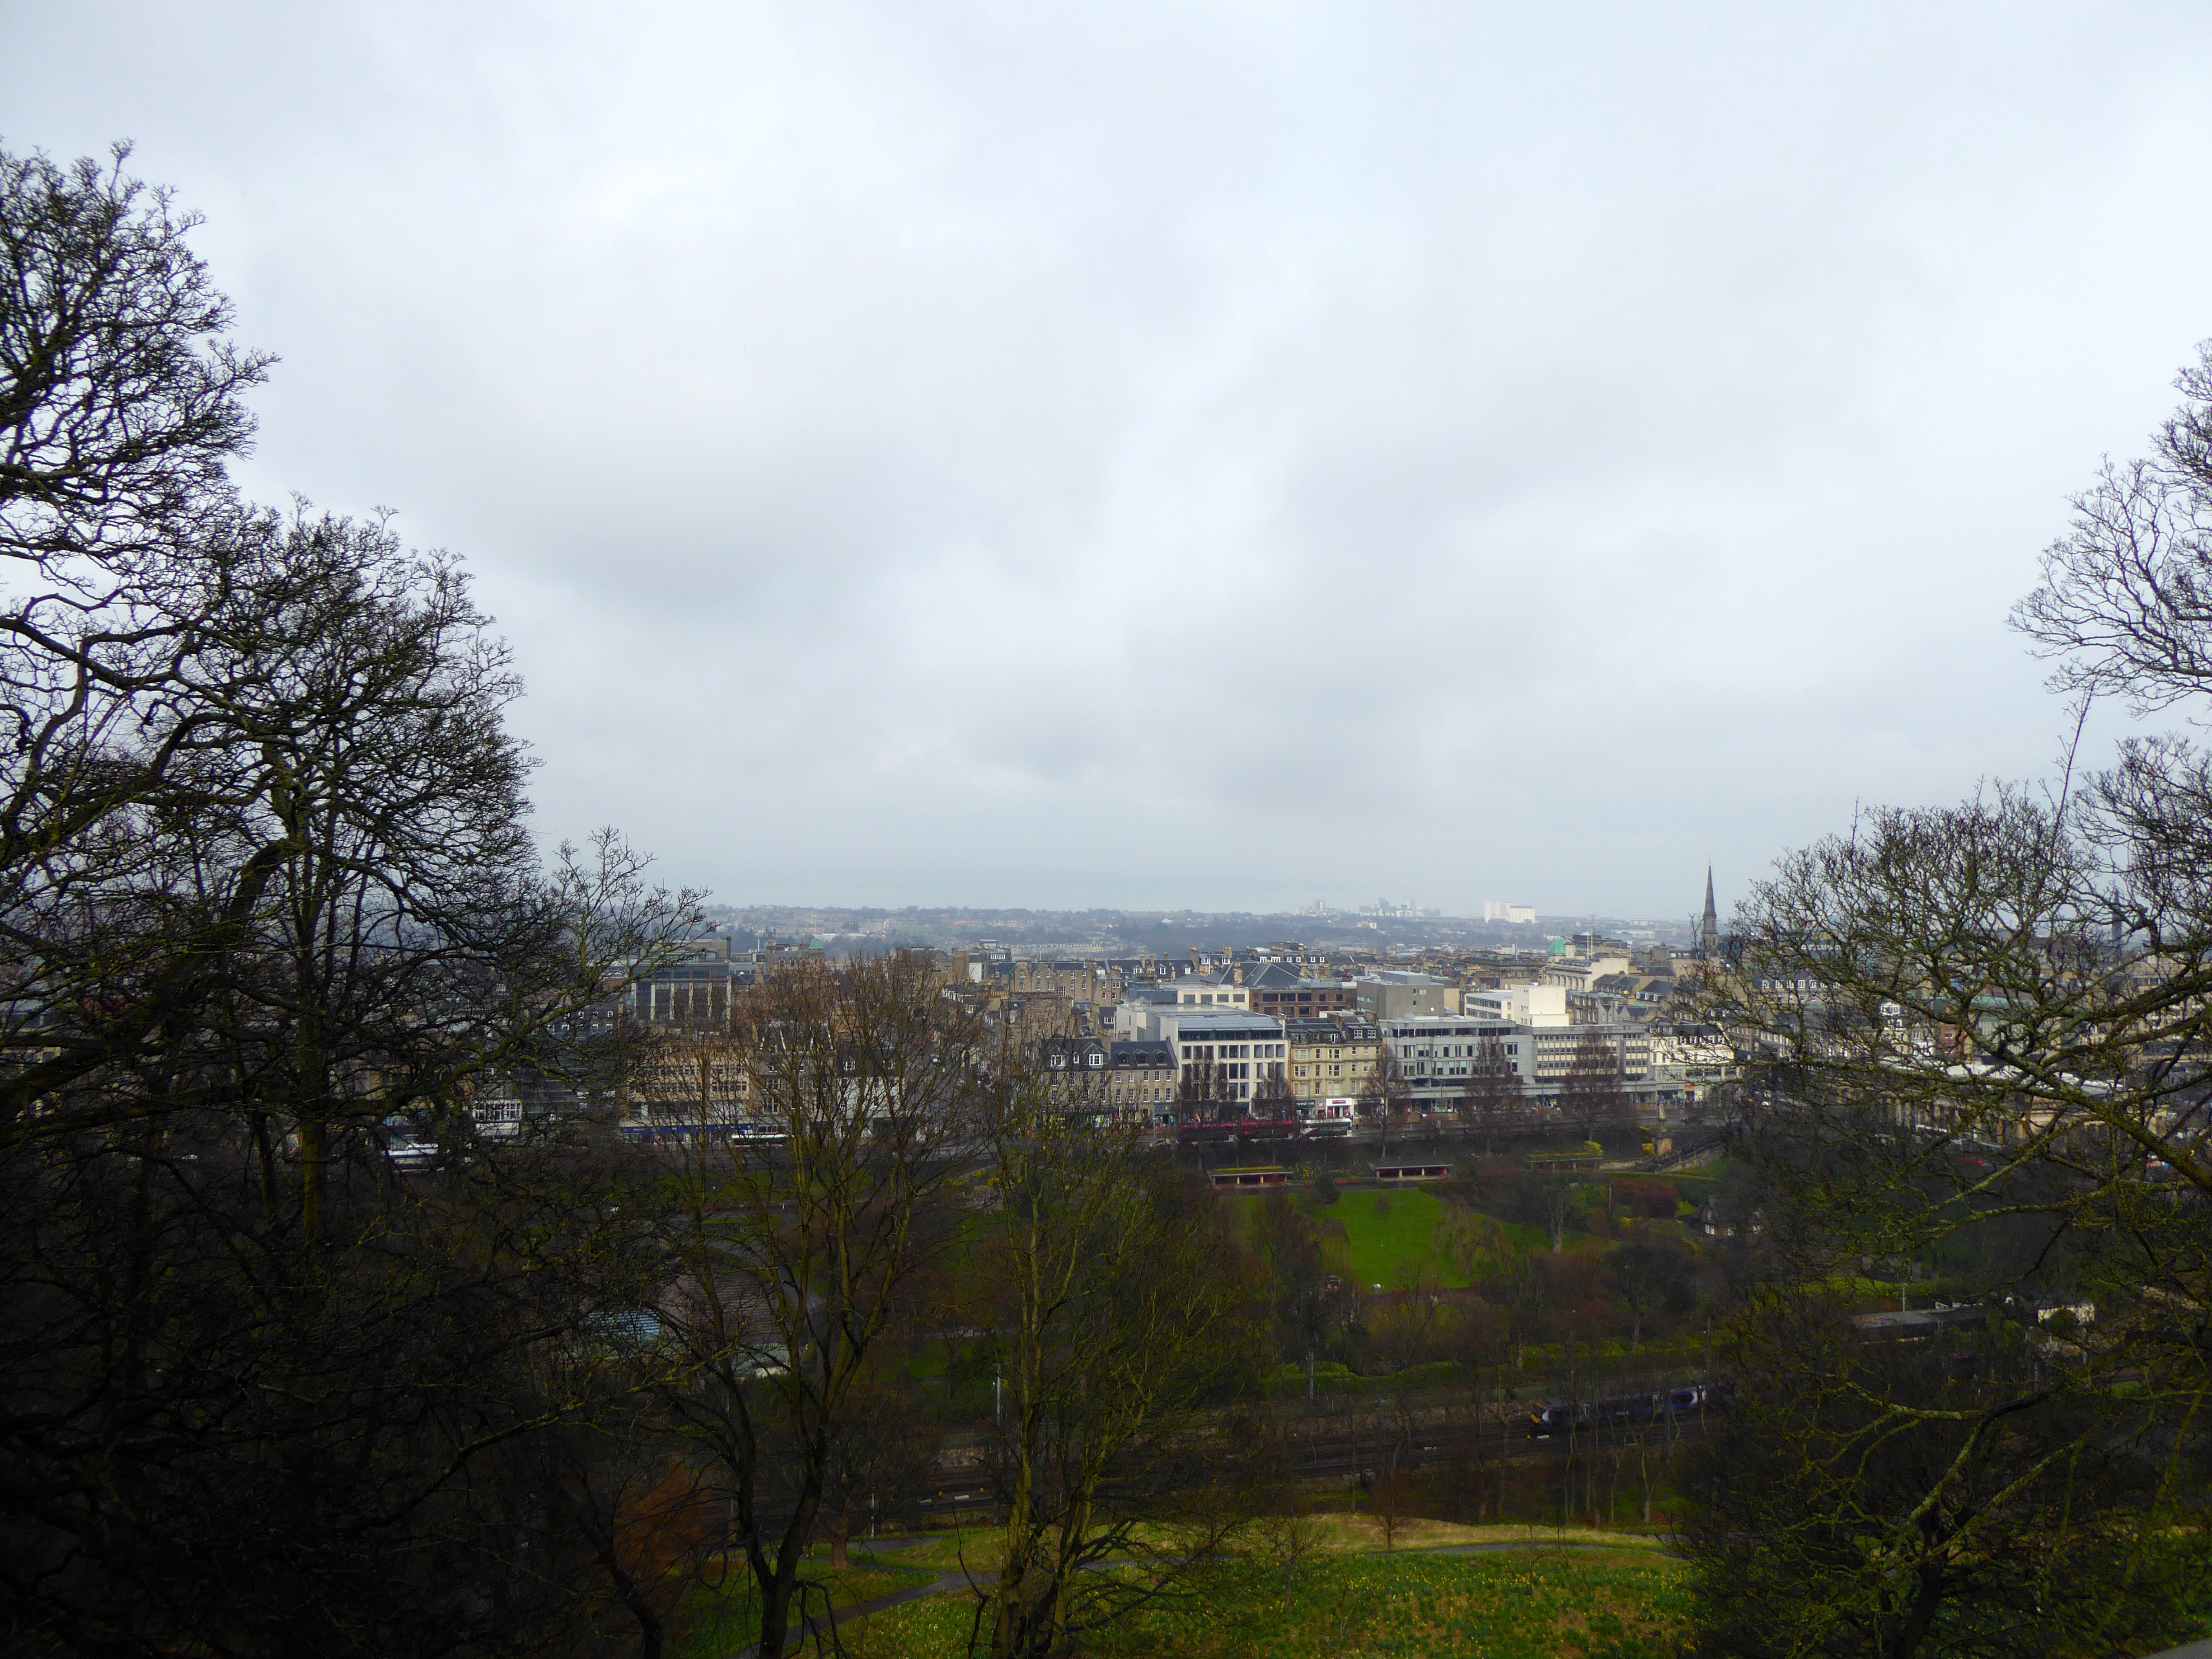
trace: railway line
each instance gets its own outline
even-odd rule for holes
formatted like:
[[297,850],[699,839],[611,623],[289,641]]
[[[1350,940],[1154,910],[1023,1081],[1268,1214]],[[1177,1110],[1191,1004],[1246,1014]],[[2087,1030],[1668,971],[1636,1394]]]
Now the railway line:
[[[1710,1406],[1692,1411],[1646,1417],[1640,1421],[1599,1416],[1533,1435],[1528,1409],[1486,1410],[1480,1413],[1430,1412],[1400,1419],[1376,1415],[1342,1424],[1318,1419],[1294,1425],[1282,1438],[1279,1477],[1301,1485],[1355,1484],[1394,1468],[1405,1474],[1456,1463],[1495,1468],[1501,1459],[1510,1468],[1563,1462],[1569,1457],[1607,1456],[1641,1447],[1649,1454],[1666,1454],[1704,1437]],[[924,1510],[942,1517],[984,1514],[996,1508],[982,1443],[948,1449]]]

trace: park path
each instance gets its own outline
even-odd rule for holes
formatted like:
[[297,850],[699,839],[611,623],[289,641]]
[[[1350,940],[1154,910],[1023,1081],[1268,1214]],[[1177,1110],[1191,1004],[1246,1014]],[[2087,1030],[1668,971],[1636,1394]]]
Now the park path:
[[[854,1619],[865,1617],[931,1596],[969,1589],[974,1583],[964,1571],[956,1570],[940,1574],[936,1579],[836,1609],[836,1619],[840,1625]],[[869,1540],[858,1553],[894,1555],[899,1550],[914,1547],[928,1540],[921,1539]],[[757,1659],[757,1643],[735,1650],[729,1659]]]

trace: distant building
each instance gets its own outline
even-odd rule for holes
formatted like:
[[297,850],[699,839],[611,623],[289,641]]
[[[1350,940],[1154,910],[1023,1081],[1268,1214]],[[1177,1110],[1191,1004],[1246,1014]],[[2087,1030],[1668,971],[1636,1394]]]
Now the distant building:
[[1655,1032],[1650,1042],[1654,1088],[1658,1099],[1695,1103],[1724,1083],[1735,1080],[1740,1074],[1740,1062],[1725,1034],[1717,1028],[1685,1025]]
[[1636,972],[1599,976],[1587,990],[1569,993],[1570,1013],[1577,1023],[1600,1023],[1648,1019],[1673,1000],[1675,982],[1671,975],[1661,976]]
[[1631,964],[1626,955],[1608,955],[1596,957],[1570,956],[1557,959],[1547,968],[1543,977],[1545,984],[1561,988],[1571,993],[1589,991],[1600,978],[1628,973]]
[[1415,919],[1436,917],[1439,913],[1436,908],[1420,907],[1410,901],[1401,904],[1395,903],[1386,898],[1378,898],[1375,905],[1359,907],[1360,915],[1387,919],[1391,918]]
[[1046,994],[1096,1006],[1109,1007],[1121,998],[1124,976],[1112,963],[1085,961],[1018,959],[1011,964],[1011,992],[1022,995]]
[[1257,963],[1274,963],[1301,969],[1326,965],[1328,953],[1308,946],[1298,941],[1274,941],[1256,946],[1239,954]]
[[731,960],[726,939],[709,939],[691,949],[687,960],[653,969],[631,981],[622,1000],[623,1012],[641,1025],[699,1030],[719,1029],[728,1024],[734,994],[753,981],[758,971],[757,963]]
[[1699,956],[1710,957],[1718,955],[1719,936],[1712,870],[1710,865],[1698,939]]
[[1172,985],[1133,985],[1127,989],[1112,1018],[1113,1036],[1119,1041],[1158,1040],[1158,1013],[1177,1006],[1177,994]]
[[1333,1097],[1358,1097],[1373,1074],[1382,1053],[1381,1031],[1371,1021],[1307,1018],[1285,1022],[1291,1093],[1302,1106]]
[[569,1085],[536,1076],[503,1074],[481,1079],[470,1100],[469,1108],[477,1133],[489,1139],[508,1138],[523,1133],[526,1127],[574,1117],[594,1104]]
[[1086,1085],[1103,1083],[1108,1062],[1109,1045],[1097,1038],[1057,1036],[1042,1039],[1038,1045],[1038,1054],[1048,1073],[1056,1080],[1065,1079],[1071,1085],[1080,1083]]
[[1413,1016],[1378,1021],[1380,1036],[1395,1059],[1415,1102],[1433,1108],[1457,1100],[1466,1091],[1489,1045],[1496,1043],[1500,1057],[1527,1082],[1532,1069],[1533,1041],[1528,1029],[1491,1016]]
[[1523,1076],[1530,1094],[1556,1096],[1573,1068],[1585,1043],[1594,1040],[1606,1043],[1616,1055],[1621,1089],[1632,1097],[1648,1101],[1654,1092],[1649,1029],[1640,1024],[1590,1024],[1573,1025],[1559,1030],[1540,1030],[1531,1033],[1531,1070]]
[[1179,1007],[1158,1010],[1154,1016],[1158,1038],[1173,1045],[1177,1061],[1177,1085],[1194,1065],[1218,1066],[1229,1102],[1249,1102],[1264,1079],[1284,1079],[1288,1060],[1282,1022],[1273,1018],[1229,1010]]
[[1185,1006],[1245,1009],[1249,1007],[1249,988],[1224,976],[1206,973],[1195,973],[1175,981],[1176,1004]]
[[1430,975],[1383,970],[1354,981],[1352,987],[1359,1012],[1372,1020],[1418,1015],[1457,1014],[1461,1010],[1461,989],[1454,981]]
[[753,1085],[748,1053],[727,1036],[676,1036],[650,1044],[634,1058],[617,1096],[620,1115],[624,1121],[644,1125],[731,1124],[749,1117],[752,1109]]
[[1571,1023],[1565,986],[1523,983],[1492,990],[1469,991],[1464,994],[1462,1012],[1504,1020],[1534,1028],[1565,1027]]
[[1109,1045],[1106,1062],[1104,1103],[1120,1117],[1139,1117],[1155,1122],[1171,1109],[1176,1097],[1179,1067],[1175,1046],[1166,1042],[1116,1041]]
[[1247,986],[1253,1011],[1286,1018],[1312,1018],[1356,1006],[1353,987],[1340,981],[1309,979],[1279,964],[1268,963],[1248,976]]
[[1649,1100],[1654,1093],[1650,1032],[1642,1025],[1592,1024],[1531,1027],[1480,1015],[1450,1018],[1420,1017],[1379,1021],[1382,1035],[1418,1102],[1439,1106],[1463,1095],[1488,1044],[1497,1043],[1498,1054],[1517,1073],[1531,1102],[1540,1103],[1557,1097],[1585,1042],[1594,1039],[1607,1045],[1618,1058],[1622,1091],[1633,1098]]

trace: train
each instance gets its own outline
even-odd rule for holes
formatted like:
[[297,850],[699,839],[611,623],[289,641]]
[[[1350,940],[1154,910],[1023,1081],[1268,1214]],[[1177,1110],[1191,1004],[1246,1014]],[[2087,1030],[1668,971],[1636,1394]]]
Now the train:
[[1705,1383],[1696,1383],[1648,1394],[1633,1394],[1572,1403],[1546,1401],[1532,1405],[1527,1428],[1528,1437],[1537,1438],[1615,1425],[1636,1424],[1698,1414],[1718,1403],[1714,1390]]

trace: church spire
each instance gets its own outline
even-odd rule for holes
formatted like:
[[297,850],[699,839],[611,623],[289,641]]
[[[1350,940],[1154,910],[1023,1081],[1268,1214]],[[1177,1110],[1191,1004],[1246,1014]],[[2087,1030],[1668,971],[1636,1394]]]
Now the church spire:
[[1707,883],[1698,947],[1701,955],[1710,957],[1717,954],[1718,942],[1717,916],[1712,870],[1709,864]]

